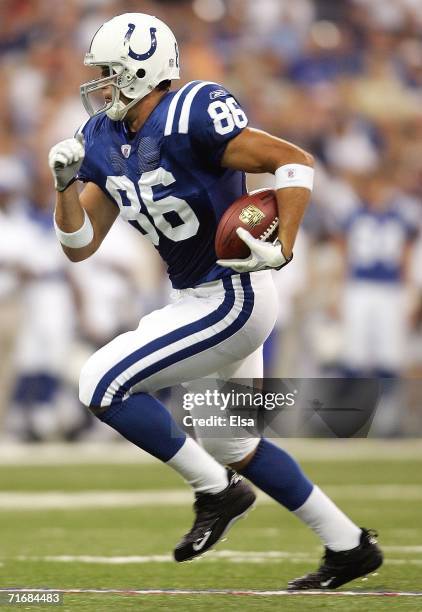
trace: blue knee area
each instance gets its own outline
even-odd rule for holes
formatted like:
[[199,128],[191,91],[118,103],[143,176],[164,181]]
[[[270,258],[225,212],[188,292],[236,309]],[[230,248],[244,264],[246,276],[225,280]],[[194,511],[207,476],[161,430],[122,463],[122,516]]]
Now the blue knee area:
[[19,404],[24,406],[28,405],[32,402],[34,382],[32,376],[28,375],[18,376],[18,378],[16,381],[13,393],[13,401]]
[[59,378],[48,373],[41,373],[22,375],[17,379],[13,395],[13,400],[18,403],[24,406],[28,406],[34,403],[51,403],[59,389],[61,384]]
[[148,453],[165,462],[169,461],[178,451],[186,440],[186,434],[179,427],[163,404],[149,394],[139,393],[131,396],[124,400],[117,403],[98,415],[101,420],[111,426],[127,439]]
[[286,452],[265,439],[261,439],[254,456],[246,467],[240,472],[260,489],[291,511],[298,509],[308,498],[313,488],[312,482],[308,480],[295,460]]

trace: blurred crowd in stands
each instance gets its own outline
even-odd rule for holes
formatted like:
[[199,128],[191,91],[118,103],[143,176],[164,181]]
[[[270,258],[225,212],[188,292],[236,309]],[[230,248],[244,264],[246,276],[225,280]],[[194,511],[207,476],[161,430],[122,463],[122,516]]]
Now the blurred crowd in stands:
[[[167,302],[170,291],[162,265],[151,246],[124,223],[116,223],[97,255],[79,265],[67,262],[56,241],[52,221],[54,194],[47,161],[49,147],[72,134],[87,119],[79,98],[79,85],[93,77],[82,61],[94,33],[105,20],[123,12],[147,12],[166,20],[179,39],[183,83],[197,78],[223,83],[240,101],[252,125],[303,146],[315,155],[317,162],[315,191],[291,264],[274,277],[280,294],[280,314],[277,327],[264,348],[267,377],[378,376],[396,381],[412,379],[415,385],[394,383],[376,430],[387,436],[422,434],[422,393],[415,380],[422,374],[422,121],[422,5],[420,0],[219,0],[154,1],[143,0],[1,0],[0,5],[0,77],[3,89],[0,110],[0,429],[19,439],[79,438],[94,428],[76,396],[78,369],[88,355],[117,334],[136,325],[141,315]],[[249,189],[271,185],[272,176],[248,176]]]

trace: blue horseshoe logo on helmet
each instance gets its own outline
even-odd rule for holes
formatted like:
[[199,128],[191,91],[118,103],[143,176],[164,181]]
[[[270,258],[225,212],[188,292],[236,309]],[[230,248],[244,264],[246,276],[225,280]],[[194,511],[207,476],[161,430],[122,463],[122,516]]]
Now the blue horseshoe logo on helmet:
[[131,58],[136,60],[141,61],[145,60],[151,57],[155,52],[157,47],[156,28],[152,27],[150,29],[151,44],[150,48],[146,53],[140,54],[136,53],[131,49],[130,44],[130,39],[132,35],[135,28],[135,24],[129,23],[128,28],[124,41],[129,45],[129,49],[128,54]]

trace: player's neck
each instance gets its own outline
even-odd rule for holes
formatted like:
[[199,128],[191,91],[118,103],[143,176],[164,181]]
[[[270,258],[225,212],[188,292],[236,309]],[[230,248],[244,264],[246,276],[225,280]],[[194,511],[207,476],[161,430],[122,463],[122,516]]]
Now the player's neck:
[[125,121],[130,132],[136,133],[140,130],[154,109],[165,95],[167,94],[167,91],[152,90],[152,92],[140,100],[133,108],[129,110],[126,116]]

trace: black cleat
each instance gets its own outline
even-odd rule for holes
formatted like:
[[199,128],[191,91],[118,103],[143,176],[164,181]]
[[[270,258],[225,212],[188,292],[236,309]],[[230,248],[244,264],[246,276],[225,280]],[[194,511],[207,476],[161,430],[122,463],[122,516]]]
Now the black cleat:
[[288,583],[288,590],[292,591],[322,589],[334,589],[350,581],[363,576],[374,571],[381,566],[383,560],[383,556],[382,552],[378,546],[376,538],[377,534],[375,531],[362,528],[362,531],[359,546],[346,551],[336,552],[325,547],[325,553],[320,566],[317,571],[298,578]]
[[228,470],[229,485],[224,490],[216,494],[198,493],[194,505],[196,516],[192,529],[182,539],[177,545],[174,551],[174,557],[177,562],[187,561],[201,555],[221,539],[234,522],[246,514],[253,504],[256,498],[255,494],[248,484],[235,472]]

